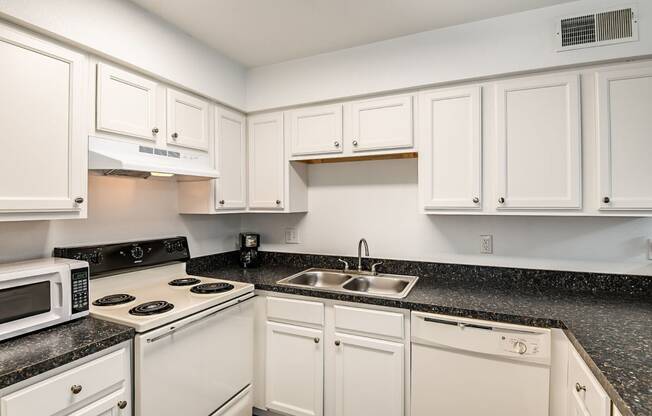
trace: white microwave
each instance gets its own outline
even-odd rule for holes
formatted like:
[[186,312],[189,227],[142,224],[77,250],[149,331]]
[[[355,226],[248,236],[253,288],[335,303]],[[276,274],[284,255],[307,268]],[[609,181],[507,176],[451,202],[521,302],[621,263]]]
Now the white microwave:
[[62,323],[87,315],[89,311],[89,270],[88,263],[83,261],[55,258],[47,258],[16,263],[0,264],[0,340],[6,339]]

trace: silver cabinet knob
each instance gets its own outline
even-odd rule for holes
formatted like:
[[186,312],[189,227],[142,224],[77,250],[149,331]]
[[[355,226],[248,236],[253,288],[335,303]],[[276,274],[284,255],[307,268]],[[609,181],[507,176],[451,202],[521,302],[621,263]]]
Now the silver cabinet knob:
[[80,197],[78,197],[74,199],[74,202],[77,204],[82,204],[84,202],[84,198]]
[[334,342],[335,346],[340,346],[341,342],[340,340],[337,340]]
[[277,200],[275,201],[276,205],[280,205],[281,203],[281,201],[279,200]]
[[603,202],[606,203],[610,203],[610,198],[605,196],[603,199]]
[[334,141],[334,145],[337,149],[340,145],[339,141],[335,140],[337,141]]
[[502,204],[505,202],[505,198],[504,197],[500,197],[498,200],[499,203]]
[[70,391],[74,394],[79,394],[82,390],[82,386],[80,385],[72,385]]
[[576,382],[575,386],[575,390],[578,392],[582,391],[586,391],[586,386],[582,385],[578,382]]
[[480,202],[480,201],[479,197],[475,197],[472,199],[473,203],[477,203],[476,204]]
[[358,142],[357,140],[353,140],[352,142],[353,146],[358,146]]
[[320,342],[320,338],[319,337],[315,337],[314,339],[314,343],[318,344]]
[[220,200],[219,203],[220,205],[224,205],[225,204],[225,200]]
[[173,139],[177,139],[178,137],[178,133],[174,132],[171,136]]
[[159,133],[159,128],[155,127],[152,129],[152,133],[155,134]]
[[119,408],[120,409],[125,409],[127,406],[127,402],[123,400],[121,401],[119,401],[117,405]]

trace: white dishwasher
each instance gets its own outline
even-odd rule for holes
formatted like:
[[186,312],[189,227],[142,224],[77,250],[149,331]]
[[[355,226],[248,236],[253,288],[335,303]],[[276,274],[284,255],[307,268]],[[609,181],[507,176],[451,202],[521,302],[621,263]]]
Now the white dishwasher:
[[549,398],[551,335],[548,329],[530,327],[417,312],[412,312],[411,317],[412,364],[411,371],[412,416],[548,416]]

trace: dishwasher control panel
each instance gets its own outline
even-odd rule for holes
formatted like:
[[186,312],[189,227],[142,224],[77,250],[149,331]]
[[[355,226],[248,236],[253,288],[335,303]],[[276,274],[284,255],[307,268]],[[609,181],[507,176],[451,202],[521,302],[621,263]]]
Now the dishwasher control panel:
[[503,351],[517,355],[525,355],[529,356],[538,354],[540,352],[538,339],[520,335],[503,334],[500,337],[501,346]]

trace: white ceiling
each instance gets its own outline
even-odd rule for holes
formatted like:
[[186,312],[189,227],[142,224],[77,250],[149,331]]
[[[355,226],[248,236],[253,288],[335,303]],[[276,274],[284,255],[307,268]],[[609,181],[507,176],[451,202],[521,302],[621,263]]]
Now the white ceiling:
[[552,5],[574,0],[131,0],[217,50],[248,67],[260,66],[313,55],[424,31]]

